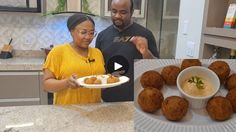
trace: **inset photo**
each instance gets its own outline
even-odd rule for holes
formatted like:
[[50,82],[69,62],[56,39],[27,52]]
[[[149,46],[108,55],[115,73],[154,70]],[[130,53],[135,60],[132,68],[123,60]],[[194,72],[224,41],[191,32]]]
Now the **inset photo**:
[[134,63],[134,104],[135,108],[134,123],[134,128],[135,132],[151,131],[166,132],[190,132],[194,131],[209,132],[226,132],[225,130],[232,132],[236,129],[235,123],[236,123],[236,79],[236,67],[235,60],[229,59],[223,59],[219,60],[215,59],[159,59],[147,60],[139,60]]

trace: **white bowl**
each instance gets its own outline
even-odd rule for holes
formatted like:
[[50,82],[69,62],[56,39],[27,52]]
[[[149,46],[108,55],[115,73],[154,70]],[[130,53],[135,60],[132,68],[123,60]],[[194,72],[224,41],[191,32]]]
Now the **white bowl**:
[[[214,72],[209,69],[205,67],[199,66],[193,66],[188,68],[187,68],[180,72],[177,78],[177,86],[182,96],[188,100],[190,104],[190,108],[191,107],[194,109],[200,109],[205,107],[208,100],[215,95],[218,91],[220,87],[220,81],[218,77]],[[210,94],[206,96],[193,96],[189,94],[186,93],[182,88],[182,84],[188,79],[192,77],[193,76],[198,76],[203,78],[207,80],[212,83],[213,88],[213,92]]]

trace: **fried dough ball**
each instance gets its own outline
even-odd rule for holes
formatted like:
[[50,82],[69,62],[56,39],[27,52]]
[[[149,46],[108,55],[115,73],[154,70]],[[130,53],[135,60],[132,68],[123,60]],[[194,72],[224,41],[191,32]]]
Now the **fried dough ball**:
[[233,108],[233,110],[236,114],[236,87],[233,89],[229,89],[231,90],[227,93],[226,97],[230,102]]
[[230,68],[228,64],[226,62],[222,61],[216,61],[212,63],[211,63],[208,68],[215,72],[219,78],[221,83],[222,85],[228,76],[229,76],[230,72]]
[[218,97],[214,97],[209,100],[207,104],[206,109],[210,117],[215,120],[219,121],[223,121],[229,119],[233,113],[233,109],[231,104],[229,100],[224,97],[220,96],[216,96]]
[[145,71],[147,72],[143,73],[140,79],[140,82],[143,88],[149,87],[153,87],[159,89],[161,89],[163,86],[164,85],[164,81],[161,75],[157,71],[151,70],[149,71]]
[[96,79],[93,84],[102,84],[102,81],[100,79]]
[[184,59],[182,62],[181,67],[181,71],[189,67],[194,66],[202,66],[201,62],[199,61],[201,60],[195,59]]
[[85,78],[84,81],[85,84],[93,84],[94,83],[94,79],[90,78]]
[[91,77],[90,79],[94,82],[96,79],[97,81],[97,77]]
[[84,81],[85,84],[101,84],[102,83],[101,80],[97,79],[97,77],[91,77],[89,78],[85,78]]
[[147,112],[152,113],[156,111],[161,108],[161,105],[164,99],[163,95],[158,89],[150,87],[147,87],[142,90],[138,96],[138,103],[143,111]]
[[120,77],[114,77],[116,76],[109,75],[109,77],[107,79],[107,83],[115,83],[120,81],[119,78]]
[[188,110],[189,104],[187,100],[181,97],[177,96],[171,96],[169,97],[168,97],[163,101],[161,110],[162,110],[163,115],[167,118],[166,119],[173,121],[178,121],[182,119],[186,114]]
[[177,77],[180,72],[181,71],[179,67],[173,65],[169,65],[169,66],[164,67],[162,71],[161,70],[161,74],[164,80],[167,85],[176,85],[176,83]]
[[236,73],[235,73],[231,75],[226,79],[226,83],[225,84],[227,89],[230,90],[234,88],[236,88]]

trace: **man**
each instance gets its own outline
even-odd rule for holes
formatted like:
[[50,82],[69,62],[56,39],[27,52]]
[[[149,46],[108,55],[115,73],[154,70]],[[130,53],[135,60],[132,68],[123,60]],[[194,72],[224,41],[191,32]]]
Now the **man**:
[[102,90],[102,97],[105,102],[126,101],[132,101],[134,92],[133,83],[133,65],[134,59],[147,59],[158,58],[159,56],[156,45],[155,39],[153,35],[150,31],[138,24],[133,22],[131,19],[134,10],[133,8],[133,4],[132,0],[112,0],[111,5],[111,16],[113,24],[100,33],[99,34],[96,41],[96,47],[101,50],[105,59],[106,67],[108,67],[107,63],[108,63],[109,59],[115,56],[121,56],[127,59],[129,63],[129,70],[124,74],[130,78],[129,84],[128,82],[120,86]]

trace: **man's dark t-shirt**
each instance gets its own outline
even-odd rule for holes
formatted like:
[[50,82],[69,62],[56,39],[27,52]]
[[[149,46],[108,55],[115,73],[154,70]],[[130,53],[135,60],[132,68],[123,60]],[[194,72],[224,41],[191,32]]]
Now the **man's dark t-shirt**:
[[107,64],[109,59],[116,55],[122,56],[128,60],[129,64],[129,69],[125,75],[126,76],[130,78],[129,82],[119,86],[102,90],[102,98],[105,102],[126,101],[133,101],[134,92],[133,81],[133,74],[134,70],[133,65],[134,59],[142,59],[142,56],[133,43],[127,41],[130,37],[135,36],[140,36],[145,37],[148,41],[148,47],[150,51],[151,51],[153,55],[159,58],[159,54],[157,50],[155,39],[152,33],[148,30],[140,25],[134,22],[131,26],[124,30],[120,32],[112,25],[107,28],[100,33],[99,34],[96,41],[96,47],[100,49],[102,51],[105,61],[106,68],[107,68]]

